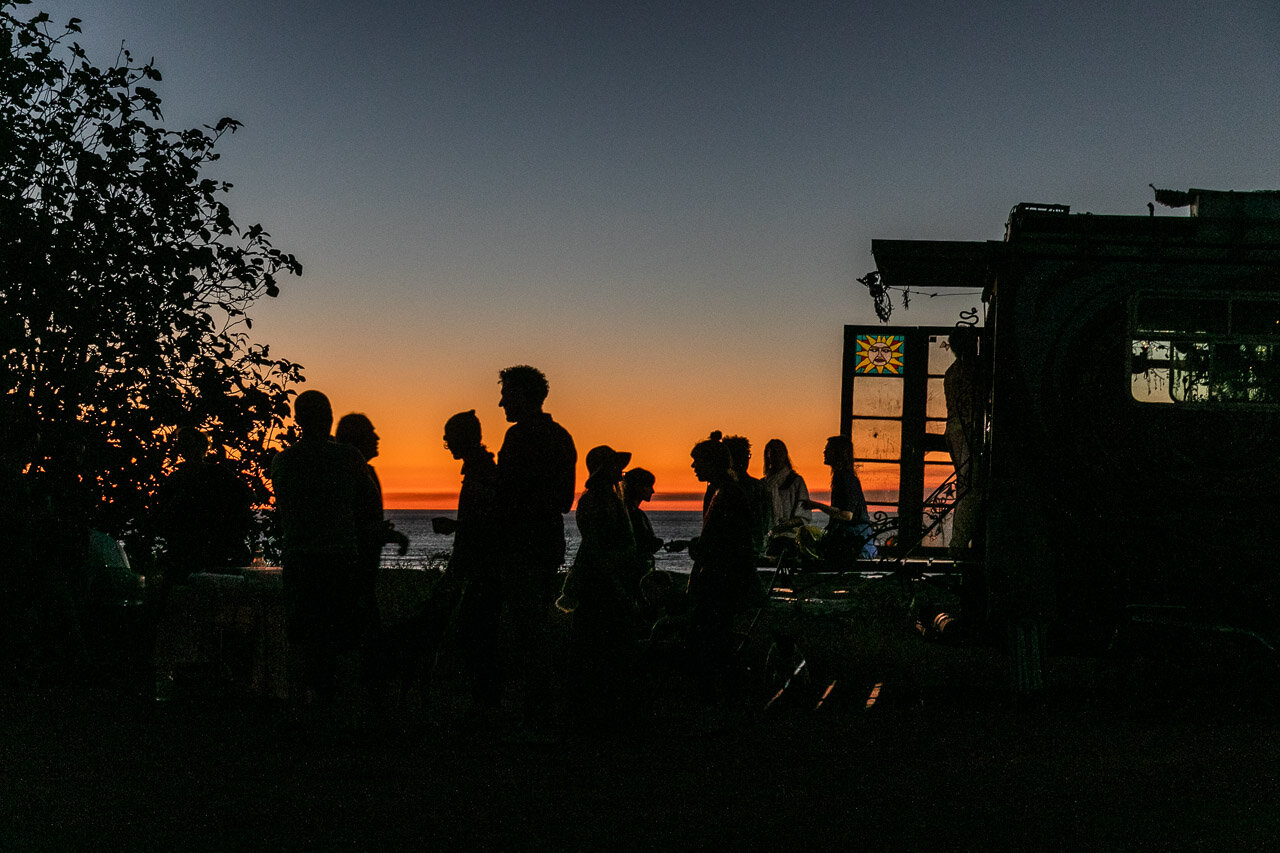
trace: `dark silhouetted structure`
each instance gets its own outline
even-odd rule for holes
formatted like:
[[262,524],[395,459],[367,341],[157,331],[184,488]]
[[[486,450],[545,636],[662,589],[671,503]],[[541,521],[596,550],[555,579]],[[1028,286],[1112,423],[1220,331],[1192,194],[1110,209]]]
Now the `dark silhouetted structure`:
[[[1273,649],[1280,640],[1273,536],[1280,509],[1280,360],[1275,343],[1280,314],[1280,192],[1229,192],[1157,190],[1156,203],[1189,205],[1190,216],[1076,215],[1060,204],[1019,204],[1010,211],[1003,241],[876,240],[871,244],[883,285],[896,289],[943,286],[981,292],[986,308],[980,339],[977,478],[982,499],[963,571],[972,619],[1009,638],[1018,691],[1042,687],[1045,644],[1088,650],[1110,647],[1114,637],[1155,624],[1170,632],[1230,630],[1263,639]],[[928,387],[942,371],[929,363],[951,328],[847,326],[841,428],[858,430],[861,418],[898,418],[903,426],[896,505],[900,540],[919,557],[945,557],[946,541],[923,536],[931,527],[925,476],[930,460]],[[879,376],[864,386],[854,354],[857,339],[875,334],[901,342],[902,407],[896,412],[871,402],[887,396]]]
[[964,556],[973,535],[979,496],[974,492],[975,478],[974,456],[980,451],[980,426],[982,403],[978,380],[978,334],[974,328],[959,327],[949,337],[949,344],[955,359],[944,375],[944,393],[947,409],[945,440],[955,473],[955,498],[950,553],[954,559]]

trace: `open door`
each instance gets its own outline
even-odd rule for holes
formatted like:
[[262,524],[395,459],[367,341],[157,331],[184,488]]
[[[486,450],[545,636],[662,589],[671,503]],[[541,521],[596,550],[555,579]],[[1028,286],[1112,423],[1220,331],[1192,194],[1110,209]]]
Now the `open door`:
[[[948,340],[957,327],[926,327],[845,325],[844,339],[840,433],[852,437],[856,465],[874,525],[888,555],[945,556],[951,542],[956,473],[944,437],[948,417],[943,378],[954,359]],[[981,339],[982,329],[973,329]]]

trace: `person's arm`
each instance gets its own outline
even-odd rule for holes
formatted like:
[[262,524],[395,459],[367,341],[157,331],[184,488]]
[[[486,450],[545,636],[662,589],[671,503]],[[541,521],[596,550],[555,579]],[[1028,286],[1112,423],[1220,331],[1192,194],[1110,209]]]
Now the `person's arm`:
[[852,521],[854,517],[852,512],[847,510],[842,510],[833,506],[816,501],[806,499],[800,503],[803,507],[813,510],[817,510],[831,517],[844,521]]
[[384,521],[385,527],[383,538],[383,545],[390,544],[395,544],[397,547],[397,552],[399,556],[404,556],[407,552],[410,541],[406,534],[396,529],[391,521]]

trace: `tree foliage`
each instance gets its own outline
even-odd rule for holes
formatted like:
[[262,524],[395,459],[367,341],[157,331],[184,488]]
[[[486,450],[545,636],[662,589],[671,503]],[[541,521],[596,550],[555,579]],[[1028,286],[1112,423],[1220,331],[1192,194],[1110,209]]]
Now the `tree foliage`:
[[[273,247],[263,227],[237,228],[221,198],[231,185],[200,176],[204,166],[218,158],[214,145],[240,125],[228,117],[202,129],[164,130],[159,97],[151,85],[162,78],[152,62],[138,63],[124,48],[110,68],[95,68],[74,38],[80,22],[73,18],[56,36],[44,12],[25,20],[15,13],[30,0],[0,0],[0,354],[6,418],[31,419],[47,448],[68,441],[86,448],[82,480],[96,490],[97,525],[118,535],[145,526],[159,481],[171,464],[168,437],[179,426],[200,426],[261,491],[263,466],[273,438],[288,414],[290,384],[301,381],[301,368],[251,340],[248,307],[259,297],[279,294],[278,278],[302,272],[297,259]],[[56,454],[32,464],[57,467]]]

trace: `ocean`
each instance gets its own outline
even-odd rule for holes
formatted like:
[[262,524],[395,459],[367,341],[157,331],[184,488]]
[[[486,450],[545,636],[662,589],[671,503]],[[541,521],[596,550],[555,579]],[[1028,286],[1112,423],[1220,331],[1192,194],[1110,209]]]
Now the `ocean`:
[[[400,558],[390,546],[384,550],[382,563],[385,568],[443,568],[452,544],[452,536],[435,534],[431,528],[431,518],[438,516],[455,517],[452,510],[388,510],[386,514],[389,520],[411,540],[407,554]],[[645,510],[657,536],[666,541],[680,539],[687,540],[699,533],[701,525],[701,512],[695,511]],[[655,556],[655,568],[687,574],[692,564],[686,550],[672,553],[661,550]],[[578,532],[572,514],[566,514],[565,519],[567,553],[566,563],[571,562],[579,544]]]

